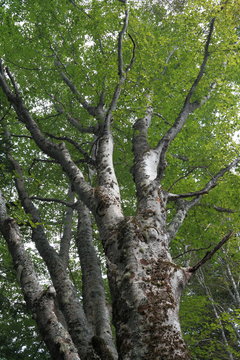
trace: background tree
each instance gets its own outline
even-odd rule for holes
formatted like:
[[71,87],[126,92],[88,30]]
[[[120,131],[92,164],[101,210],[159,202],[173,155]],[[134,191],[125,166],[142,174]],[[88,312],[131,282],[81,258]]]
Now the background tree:
[[[236,139],[239,129],[238,100],[239,88],[239,0],[217,4],[213,1],[169,2],[78,1],[54,2],[44,0],[32,2],[6,1],[1,4],[1,47],[2,59],[0,71],[1,100],[1,177],[0,228],[9,250],[25,300],[52,358],[57,359],[190,359],[182,336],[178,315],[181,293],[190,278],[208,261],[210,265],[206,274],[193,277],[192,286],[185,293],[201,301],[193,312],[204,311],[202,304],[207,304],[206,318],[210,320],[217,339],[225,339],[225,358],[233,359],[237,352],[239,326],[237,320],[238,283],[227,254],[235,254],[239,239],[233,236],[238,230],[239,151]],[[220,311],[217,305],[218,287],[210,286],[212,273],[216,276],[215,270],[220,274],[216,283],[226,282],[227,294],[235,305],[234,311],[228,302]],[[196,331],[187,317],[183,318],[183,328],[186,339],[193,348]],[[222,260],[216,262],[216,252],[231,238]],[[4,249],[1,261],[9,266],[9,258]],[[41,356],[44,347],[36,345],[36,356]],[[199,327],[204,338],[205,325],[199,318]],[[219,356],[219,346],[215,346],[210,356]],[[17,306],[11,296],[11,302],[17,311]],[[204,348],[196,356],[204,356]]]

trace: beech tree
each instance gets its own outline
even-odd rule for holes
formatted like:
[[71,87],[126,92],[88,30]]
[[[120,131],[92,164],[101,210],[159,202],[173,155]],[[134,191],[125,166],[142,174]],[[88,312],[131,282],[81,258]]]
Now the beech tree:
[[[193,275],[201,269],[228,240],[236,244],[239,177],[238,166],[240,159],[236,138],[239,130],[239,22],[240,4],[238,0],[222,2],[196,0],[188,2],[128,1],[7,1],[1,4],[1,59],[0,76],[1,98],[1,167],[0,230],[7,244],[27,306],[47,347],[52,359],[68,359],[177,360],[191,358],[182,336],[179,319],[179,305],[182,292]],[[38,258],[43,260],[44,273],[38,269],[35,251],[28,248],[30,243],[38,250]],[[188,256],[196,246],[201,249],[194,258]]]

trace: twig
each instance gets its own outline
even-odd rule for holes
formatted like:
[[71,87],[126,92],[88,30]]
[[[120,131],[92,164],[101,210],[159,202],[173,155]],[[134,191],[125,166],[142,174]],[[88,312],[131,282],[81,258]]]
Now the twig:
[[46,202],[53,202],[58,203],[64,205],[68,207],[75,208],[77,206],[77,202],[75,203],[66,202],[66,201],[54,198],[47,198],[36,196],[31,196],[30,199],[33,200],[41,201]]
[[190,252],[195,252],[203,250],[206,250],[210,248],[212,246],[210,245],[207,247],[199,248],[195,249],[191,249],[187,250],[182,253],[181,253],[178,255],[172,258],[175,259],[176,259]]
[[22,138],[33,139],[33,137],[28,135],[23,135],[11,134],[11,138],[12,137]]
[[[122,87],[126,79],[126,73],[124,70],[124,64],[123,60],[122,47],[123,37],[127,29],[128,24],[129,12],[127,9],[125,12],[125,16],[123,25],[122,29],[119,33],[118,38],[118,70],[119,80],[115,88],[110,105],[107,111],[105,118],[105,131],[109,132],[110,130],[110,126],[112,118],[112,114],[115,109],[116,109],[118,100],[120,96]],[[135,48],[134,46],[133,55],[134,57],[135,55]],[[131,62],[131,60],[129,65],[130,67]],[[129,68],[127,71],[131,70]],[[134,59],[133,56],[132,59]]]
[[156,148],[156,150],[160,151],[161,153],[159,161],[159,172],[158,176],[161,177],[165,168],[164,164],[165,162],[165,157],[169,144],[173,141],[184,125],[188,117],[191,113],[202,105],[209,98],[209,94],[205,97],[199,102],[191,102],[192,97],[202,77],[203,77],[209,55],[209,47],[213,32],[215,20],[215,17],[210,21],[209,30],[204,49],[204,54],[202,62],[198,73],[186,97],[182,108],[179,114],[171,128],[170,128],[159,142]]
[[128,35],[132,42],[133,46],[132,52],[132,56],[129,64],[126,68],[126,73],[131,70],[133,64],[135,60],[135,56],[136,44],[132,36],[130,36],[132,35],[128,33]]
[[48,133],[45,134],[51,138],[58,140],[66,141],[73,145],[84,157],[87,163],[94,165],[95,163],[95,161],[89,156],[87,152],[82,149],[77,142],[70,138],[66,136],[56,136],[52,134]]
[[188,267],[188,272],[193,273],[195,272],[203,265],[209,260],[210,260],[217,251],[233,236],[234,232],[231,230],[228,234],[223,237],[223,238],[211,251],[207,252],[205,256],[195,265],[189,268]]
[[200,190],[195,192],[191,192],[183,194],[175,194],[169,193],[168,195],[168,199],[171,200],[175,200],[180,198],[184,198],[197,196],[201,196],[205,194],[206,194],[217,185],[217,181],[227,172],[237,165],[240,161],[240,156],[237,158],[224,168],[221,169],[218,173],[214,175],[210,181],[206,184],[204,188]]

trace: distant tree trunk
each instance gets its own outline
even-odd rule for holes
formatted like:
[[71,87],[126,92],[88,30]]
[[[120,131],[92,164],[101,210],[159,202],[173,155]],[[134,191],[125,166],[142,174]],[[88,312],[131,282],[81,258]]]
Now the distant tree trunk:
[[227,339],[222,321],[215,304],[215,302],[213,298],[210,290],[205,281],[203,272],[201,271],[199,275],[198,276],[199,281],[205,290],[206,293],[211,303],[212,308],[217,321],[219,323],[222,339],[225,346],[225,348],[229,358],[229,360],[234,360],[233,354],[232,353],[229,348],[229,344]]

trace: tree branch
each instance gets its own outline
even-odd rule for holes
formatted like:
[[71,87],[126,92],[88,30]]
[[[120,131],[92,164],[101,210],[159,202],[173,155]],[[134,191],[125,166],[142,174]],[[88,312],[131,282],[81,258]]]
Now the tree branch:
[[[72,207],[67,207],[67,208],[63,217],[63,232],[60,243],[59,257],[61,258],[65,268],[67,268],[69,261],[69,252],[72,236],[73,213],[73,207],[71,206]],[[74,203],[74,193],[71,188],[71,185],[69,188],[68,194],[68,198],[70,201],[70,203]]]
[[[181,176],[173,182],[171,186],[168,189],[169,192],[177,183],[183,179],[185,179],[185,178],[196,170],[199,169],[204,169],[208,167],[209,166],[195,166],[191,168],[186,172],[186,174],[182,176]],[[181,160],[185,161],[187,159],[183,158]]]
[[160,152],[159,167],[160,165],[159,172],[159,177],[161,177],[163,172],[165,168],[165,156],[169,145],[174,139],[181,130],[190,114],[191,113],[198,108],[207,100],[209,96],[205,97],[199,102],[191,102],[192,97],[202,77],[203,77],[209,55],[209,47],[213,32],[214,27],[215,17],[210,21],[209,30],[204,49],[204,54],[202,63],[201,63],[199,71],[185,99],[182,109],[179,114],[173,125],[167,132],[159,142],[156,148]]
[[[110,130],[110,127],[112,118],[112,114],[115,109],[116,109],[119,98],[121,93],[122,87],[126,79],[126,71],[124,71],[124,64],[122,50],[122,46],[124,34],[125,34],[128,26],[129,11],[128,8],[125,12],[125,16],[123,25],[122,29],[119,33],[118,38],[118,70],[119,80],[115,88],[110,105],[107,111],[105,119],[105,124],[104,128],[109,134]],[[128,71],[132,67],[129,67]],[[134,51],[135,53],[135,49],[134,47]]]
[[218,173],[214,175],[210,181],[206,184],[204,188],[200,190],[195,192],[191,192],[183,194],[175,194],[169,193],[168,195],[168,199],[171,200],[175,200],[177,199],[190,197],[201,196],[205,194],[209,194],[207,193],[216,186],[217,186],[217,181],[227,172],[236,166],[240,161],[240,156],[237,158],[224,168],[221,169]]
[[207,247],[192,249],[187,250],[182,253],[179,254],[179,255],[172,257],[173,260],[183,256],[184,255],[190,252],[198,252],[196,251],[206,250],[210,248],[212,246],[210,245]]
[[[15,182],[21,203],[26,213],[31,215],[32,220],[35,224],[32,228],[32,238],[36,245],[38,251],[46,264],[55,288],[61,309],[65,317],[69,330],[74,342],[78,349],[80,355],[87,358],[86,353],[90,352],[89,346],[91,335],[91,331],[87,323],[82,306],[78,298],[76,290],[73,285],[66,270],[65,264],[63,264],[62,260],[55,250],[49,243],[41,220],[41,216],[38,210],[33,203],[26,190],[20,166],[16,160],[14,160],[9,154],[9,159],[16,173]],[[68,297],[68,301],[66,303],[66,297]]]
[[168,240],[169,242],[174,238],[177,233],[179,229],[183,223],[187,215],[189,210],[200,201],[200,197],[197,197],[190,201],[182,200],[178,200],[178,208],[176,213],[173,219],[168,226],[167,230],[168,234]]
[[58,140],[66,141],[73,145],[84,157],[87,163],[93,165],[95,165],[95,161],[89,156],[87,152],[82,149],[77,142],[70,138],[66,136],[56,136],[52,134],[48,133],[45,134],[51,138]]
[[77,119],[73,117],[69,114],[67,114],[67,118],[70,124],[71,124],[78,130],[82,133],[86,133],[95,134],[96,136],[98,129],[96,126],[83,127]]
[[106,351],[110,353],[109,357],[105,355],[101,354],[101,359],[105,359],[105,357],[113,360],[117,358],[117,355],[112,335],[109,313],[107,307],[106,299],[100,263],[93,242],[93,233],[91,215],[88,209],[83,203],[79,202],[77,210],[78,210],[78,223],[76,239],[76,243],[80,260],[82,275],[82,292],[84,309],[88,322],[94,330],[94,334],[97,339],[100,337],[105,344]]
[[95,207],[95,201],[93,193],[92,188],[85,180],[83,174],[73,161],[70,154],[67,149],[64,143],[56,144],[46,139],[39,128],[36,122],[34,121],[29,112],[24,105],[19,93],[17,95],[13,94],[8,85],[5,78],[2,67],[0,65],[0,85],[2,89],[9,101],[13,106],[17,114],[20,121],[23,122],[31,134],[34,140],[37,145],[41,150],[59,163],[68,176],[74,188],[77,193],[86,204],[94,211]]
[[217,251],[233,236],[234,232],[231,230],[228,234],[223,237],[223,238],[211,251],[207,252],[205,256],[195,265],[189,268],[188,267],[188,272],[193,273],[195,272],[203,265],[209,260],[210,260]]
[[74,209],[75,207],[76,209],[77,203],[78,202],[73,203],[75,202],[67,202],[59,199],[53,198],[48,198],[36,196],[31,196],[30,199],[32,200],[36,200],[46,202],[53,202],[58,203],[63,205]]

